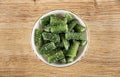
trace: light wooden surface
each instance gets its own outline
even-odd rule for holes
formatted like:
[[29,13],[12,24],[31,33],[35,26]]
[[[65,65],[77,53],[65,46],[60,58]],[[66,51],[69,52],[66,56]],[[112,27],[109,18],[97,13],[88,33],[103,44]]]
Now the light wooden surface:
[[[120,0],[52,0],[0,0],[0,77],[120,77]],[[34,53],[32,49],[30,44],[31,32],[33,27],[36,20],[45,13],[46,13],[52,10],[56,10],[57,9],[63,9],[74,12],[76,14],[81,17],[88,27],[90,34],[90,43],[89,48],[87,52],[82,60],[71,66],[63,68],[58,68],[49,66],[44,63],[37,58]]]

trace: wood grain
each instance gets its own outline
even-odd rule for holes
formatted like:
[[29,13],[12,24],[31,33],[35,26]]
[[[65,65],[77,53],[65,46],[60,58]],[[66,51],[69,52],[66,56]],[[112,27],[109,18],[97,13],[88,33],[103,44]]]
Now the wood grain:
[[[49,0],[36,0],[34,3],[34,0],[0,0],[0,77],[120,77],[120,0],[53,0],[55,1]],[[88,27],[89,32],[90,36],[90,42],[88,50],[83,59],[75,64],[71,66],[63,68],[58,68],[49,66],[44,63],[37,58],[34,53],[32,49],[30,44],[31,32],[33,27],[36,20],[45,13],[46,13],[52,10],[56,10],[57,9],[62,9],[74,12],[76,14],[81,17]]]

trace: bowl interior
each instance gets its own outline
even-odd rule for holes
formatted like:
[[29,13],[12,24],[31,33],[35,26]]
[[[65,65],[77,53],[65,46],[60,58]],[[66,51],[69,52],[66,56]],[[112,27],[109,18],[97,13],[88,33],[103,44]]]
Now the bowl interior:
[[[57,14],[66,15],[64,14],[69,13],[80,22],[78,23],[80,24],[85,27],[86,27],[86,26],[80,18],[76,15],[71,12],[63,10],[54,10],[56,11],[52,11],[43,15],[43,16],[38,19],[34,26],[32,33],[31,41],[32,45],[32,47],[35,53],[38,57],[38,58],[47,64],[53,66],[59,67],[63,67],[71,65],[75,63],[81,59],[81,58],[84,54],[87,48],[88,44],[88,43],[83,47],[79,47],[78,51],[77,56],[73,62],[65,64],[58,64],[54,63],[50,64],[47,62],[47,58],[42,56],[43,55],[39,54],[37,49],[39,49],[35,46],[34,41],[34,35],[35,29],[42,27],[39,25],[41,24],[40,21],[41,19],[52,14]],[[83,33],[85,34],[85,38],[88,42],[88,37],[87,30]]]

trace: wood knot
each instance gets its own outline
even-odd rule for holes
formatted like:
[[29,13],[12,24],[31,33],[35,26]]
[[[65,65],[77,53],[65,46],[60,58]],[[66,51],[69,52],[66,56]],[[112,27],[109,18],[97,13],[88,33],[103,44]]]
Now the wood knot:
[[35,2],[36,2],[36,0],[32,0]]

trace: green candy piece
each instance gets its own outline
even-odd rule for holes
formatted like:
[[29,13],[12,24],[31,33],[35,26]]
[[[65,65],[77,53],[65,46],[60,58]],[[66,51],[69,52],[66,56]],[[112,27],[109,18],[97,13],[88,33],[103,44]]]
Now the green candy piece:
[[78,50],[79,46],[80,43],[77,41],[73,41],[73,42],[70,47],[70,48],[67,53],[66,56],[70,57],[67,59],[70,61],[72,61],[72,58],[75,58]]
[[83,40],[84,38],[84,34],[82,33],[78,33],[68,32],[66,33],[65,34],[65,38],[68,40]]
[[63,17],[64,18],[59,18],[54,15],[51,15],[50,18],[50,25],[54,25],[54,26],[62,24],[66,24],[67,23],[67,19]]
[[65,16],[66,19],[67,17],[67,23],[69,23],[72,19],[72,17],[70,13],[66,13]]
[[74,27],[78,24],[78,21],[75,19],[71,20],[68,24],[68,27],[69,31],[72,31]]
[[45,17],[41,19],[41,23],[43,26],[47,26],[50,22],[50,16],[46,16],[48,17]]
[[64,64],[66,63],[66,59],[64,58],[58,61],[61,63]]
[[59,42],[54,44],[56,45],[56,47],[60,48],[64,47],[63,43]]
[[63,24],[59,24],[61,25],[51,26],[51,32],[54,33],[64,33],[68,31],[68,26]]
[[47,43],[43,45],[43,46],[39,48],[39,52],[42,54],[46,54],[51,53],[51,51],[57,47],[55,46],[54,42],[49,42],[51,43]]
[[67,60],[68,63],[70,63],[74,61],[74,58],[72,57],[68,57]]
[[88,43],[87,42],[86,40],[80,40],[80,46],[84,46]]
[[57,62],[59,60],[64,58],[64,54],[63,54],[62,50],[59,50],[58,52],[53,55],[49,56],[48,58],[48,62],[51,63]]
[[42,37],[41,33],[42,35],[42,31],[39,29],[35,29],[35,35],[34,39],[36,47],[37,46],[41,46],[43,42],[41,41],[43,41],[41,35]]
[[47,32],[58,33],[64,33],[68,31],[68,26],[64,24],[58,24],[60,25],[52,26],[46,26],[44,30]]
[[47,56],[48,57],[53,55],[59,51],[56,49],[53,50],[49,53],[46,54]]
[[68,49],[70,45],[69,41],[67,40],[63,37],[62,36],[62,41],[66,50],[68,50]]
[[60,42],[60,38],[58,34],[51,33],[43,32],[42,35],[44,40],[48,40],[54,42]]
[[49,32],[51,31],[51,27],[52,26],[48,25],[44,27],[44,31]]
[[87,29],[81,25],[79,25],[77,24],[74,29],[76,33],[77,32],[83,32]]

